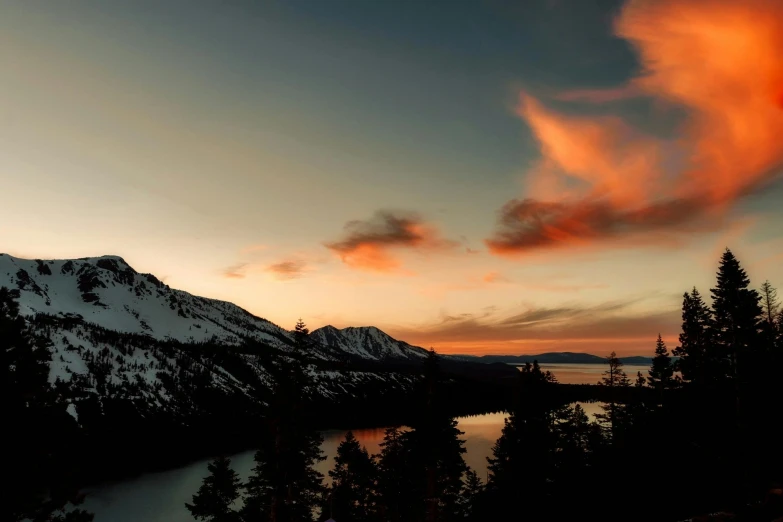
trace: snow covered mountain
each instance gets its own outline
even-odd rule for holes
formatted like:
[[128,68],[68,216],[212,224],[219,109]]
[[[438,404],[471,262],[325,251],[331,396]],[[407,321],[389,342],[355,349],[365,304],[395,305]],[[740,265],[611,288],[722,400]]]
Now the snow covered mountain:
[[[160,411],[187,419],[219,409],[240,408],[247,415],[256,415],[262,410],[271,379],[270,368],[282,357],[288,357],[293,347],[292,333],[233,304],[196,296],[169,287],[152,275],[138,273],[120,257],[110,256],[65,260],[26,260],[0,253],[0,287],[7,287],[18,294],[19,313],[39,342],[48,344],[51,354],[50,381],[69,405],[68,411],[77,420],[89,401],[101,404],[90,409],[101,412],[110,401],[128,401],[142,418]],[[399,373],[379,367],[377,371],[353,370],[346,366],[345,346],[350,357],[363,352],[353,344],[324,346],[313,335],[307,370],[311,378],[307,391],[314,401],[342,403],[359,398],[367,400],[374,395],[410,391],[417,377],[414,373]],[[366,351],[371,361],[380,360],[380,353],[405,354],[416,351],[374,329]]]
[[[146,336],[158,341],[175,341],[183,343],[209,343],[238,346],[250,340],[275,349],[288,351],[294,342],[290,332],[231,303],[197,296],[171,288],[152,275],[138,273],[118,255],[66,260],[27,260],[0,253],[0,285],[20,290],[20,313],[25,316],[43,314],[76,319],[119,333]],[[313,357],[325,360],[338,360],[345,356],[376,361],[395,359],[420,360],[426,356],[426,350],[395,339],[375,327],[350,327],[339,330],[331,325],[312,331]]]
[[113,331],[148,336],[159,341],[172,340],[185,343],[208,341],[233,345],[240,344],[246,337],[277,348],[284,348],[293,343],[289,332],[266,320],[254,316],[236,305],[226,302],[195,296],[183,291],[172,289],[150,274],[139,274],[120,257],[112,256],[66,260],[28,260],[0,254],[0,286],[20,289],[20,314],[29,316],[41,313],[66,317],[79,317],[85,321]]
[[342,329],[338,329],[330,325],[312,331],[311,337],[322,345],[334,348],[351,356],[377,361],[392,359],[398,359],[421,360],[427,356],[427,350],[419,347],[412,346],[402,341],[397,340],[375,327],[349,327]]

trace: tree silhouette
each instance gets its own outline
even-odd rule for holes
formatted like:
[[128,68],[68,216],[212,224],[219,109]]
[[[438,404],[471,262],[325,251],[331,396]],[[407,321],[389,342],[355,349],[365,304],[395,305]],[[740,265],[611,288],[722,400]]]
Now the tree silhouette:
[[233,507],[240,495],[241,482],[238,475],[231,467],[231,460],[226,457],[218,457],[208,465],[209,476],[205,477],[202,484],[197,493],[193,495],[192,503],[185,503],[187,508],[195,519],[210,522],[232,522],[239,521],[239,514]]
[[267,429],[260,434],[259,449],[255,455],[255,466],[246,486],[246,497],[242,512],[245,521],[294,522],[309,521],[316,506],[320,504],[324,489],[321,475],[314,467],[316,463],[325,459],[321,452],[322,436],[310,424],[303,408],[307,376],[303,360],[310,345],[309,333],[303,322],[299,319],[293,332],[294,351],[282,358],[272,372],[273,384],[267,419]]
[[415,495],[413,471],[414,464],[410,457],[410,449],[405,442],[405,434],[396,427],[390,427],[385,432],[383,441],[380,445],[382,451],[378,457],[378,477],[379,511],[384,521],[393,522],[401,522],[413,519],[413,513],[420,513],[424,510]]
[[759,323],[763,311],[759,303],[761,296],[754,290],[749,288],[750,281],[745,271],[730,250],[726,249],[721,259],[717,277],[717,285],[711,291],[713,297],[714,333],[714,341],[721,357],[721,369],[735,382],[739,380],[744,357],[758,345]]
[[425,508],[424,519],[428,522],[447,521],[455,519],[459,510],[458,502],[463,483],[463,475],[468,469],[462,456],[465,452],[464,441],[459,437],[464,434],[458,429],[456,419],[446,414],[440,388],[441,377],[439,359],[434,350],[430,350],[424,366],[423,393],[424,404],[411,424],[411,430],[403,436],[405,443],[409,445],[411,457],[414,464],[420,464],[422,469],[415,473],[424,479],[417,494],[423,501]]
[[479,517],[481,508],[480,503],[482,495],[484,491],[484,484],[474,470],[470,469],[466,472],[463,486],[458,503],[459,511],[458,516],[460,520],[467,522],[480,521]]
[[783,312],[780,308],[777,296],[777,290],[771,285],[769,281],[765,281],[762,285],[760,289],[762,313],[762,319],[760,327],[763,346],[766,351],[773,352],[778,346],[779,328],[778,319],[779,315]]
[[762,284],[760,293],[761,297],[761,303],[764,319],[769,325],[774,326],[778,317],[781,312],[777,296],[777,291],[768,280]]
[[375,488],[377,477],[377,467],[365,448],[361,446],[350,430],[338,447],[334,468],[328,472],[332,480],[328,506],[324,511],[342,522],[359,522],[368,521],[374,516]]
[[672,353],[679,358],[675,366],[681,373],[684,380],[699,384],[705,384],[711,367],[716,363],[710,361],[714,358],[712,344],[712,312],[704,302],[698,290],[694,287],[690,294],[685,293],[683,297],[682,314],[682,328],[679,337],[679,345]]
[[622,433],[628,422],[627,409],[626,405],[618,402],[618,395],[631,386],[631,383],[622,367],[623,365],[614,351],[606,358],[608,366],[599,384],[609,389],[609,402],[601,406],[603,413],[596,415],[596,418],[603,423],[609,434],[611,442],[616,445],[620,442]]
[[544,516],[545,500],[551,493],[550,483],[555,473],[556,438],[552,430],[552,406],[546,398],[553,383],[551,374],[542,371],[535,361],[521,368],[514,403],[509,416],[505,421],[501,436],[493,447],[492,456],[487,458],[489,474],[487,489],[488,518],[498,517],[512,509],[515,502],[515,492],[524,491],[538,501],[526,507],[529,516],[533,518]]
[[641,372],[642,371],[637,371],[637,374],[636,379],[634,382],[634,386],[637,388],[644,388],[647,384],[647,380]]
[[663,403],[663,396],[666,389],[670,388],[674,371],[668,350],[659,333],[656,343],[655,353],[650,370],[648,372],[648,381],[651,387],[658,391],[659,398],[659,402]]

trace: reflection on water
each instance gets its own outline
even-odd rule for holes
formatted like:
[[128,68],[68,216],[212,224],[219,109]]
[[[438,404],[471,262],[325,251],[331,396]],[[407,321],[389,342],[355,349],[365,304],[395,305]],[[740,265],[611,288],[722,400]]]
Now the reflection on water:
[[[206,472],[207,459],[181,468],[164,472],[147,474],[122,482],[102,485],[89,491],[83,508],[96,513],[96,522],[184,522],[192,520],[184,505],[198,489]],[[506,414],[495,413],[458,418],[458,425],[466,442],[465,461],[486,480],[486,457],[491,455],[491,449],[501,432]],[[328,459],[318,464],[318,469],[328,478],[327,472],[333,465],[337,447],[347,431],[332,430],[323,433],[324,441],[322,448]],[[352,432],[372,455],[379,452],[384,433],[384,429],[359,429]],[[243,479],[247,478],[253,466],[253,450],[232,456],[232,466]]]

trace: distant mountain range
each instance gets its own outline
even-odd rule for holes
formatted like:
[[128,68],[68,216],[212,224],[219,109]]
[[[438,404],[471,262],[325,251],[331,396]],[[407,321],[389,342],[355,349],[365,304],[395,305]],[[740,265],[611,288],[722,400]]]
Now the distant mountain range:
[[[586,353],[568,352],[546,352],[546,353],[527,355],[499,355],[467,356],[479,361],[489,363],[524,364],[536,361],[541,364],[606,364],[606,358],[599,356]],[[629,356],[619,358],[623,364],[632,365],[650,365],[653,358],[641,356]]]

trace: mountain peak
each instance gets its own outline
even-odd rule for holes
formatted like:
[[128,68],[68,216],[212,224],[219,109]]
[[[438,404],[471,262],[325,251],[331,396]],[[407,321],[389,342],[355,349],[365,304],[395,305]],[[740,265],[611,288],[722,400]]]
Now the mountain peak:
[[327,346],[338,349],[355,356],[373,360],[382,360],[395,358],[400,359],[419,359],[426,356],[426,350],[395,339],[375,326],[346,327],[342,329],[338,329],[331,325],[312,331],[311,335],[319,342]]

